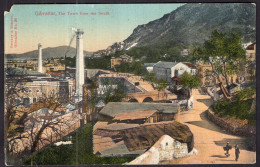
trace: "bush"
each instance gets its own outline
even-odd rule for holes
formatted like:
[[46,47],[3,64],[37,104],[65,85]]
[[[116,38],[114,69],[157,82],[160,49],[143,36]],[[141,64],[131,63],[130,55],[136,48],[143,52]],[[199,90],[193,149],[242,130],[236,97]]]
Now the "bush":
[[248,99],[252,98],[253,95],[256,94],[256,89],[254,88],[249,87],[251,88],[246,88],[240,91],[236,92],[236,94],[233,98],[234,101],[239,101]]
[[243,100],[238,100],[230,102],[228,101],[220,101],[213,106],[214,112],[219,115],[225,117],[223,116],[228,116],[233,117],[233,116],[239,119],[243,120],[247,119],[249,122],[250,123],[255,120],[256,116],[255,117],[255,113],[250,113],[250,109],[253,101],[252,97],[251,99]]

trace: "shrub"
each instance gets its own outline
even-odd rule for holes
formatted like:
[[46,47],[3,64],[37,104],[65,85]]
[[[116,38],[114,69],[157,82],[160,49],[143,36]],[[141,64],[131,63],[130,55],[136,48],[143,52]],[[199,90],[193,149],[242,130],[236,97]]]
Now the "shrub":
[[255,118],[254,114],[250,113],[250,109],[253,101],[252,97],[251,99],[243,100],[238,100],[230,102],[228,101],[220,101],[216,103],[213,107],[215,113],[220,115],[221,116],[234,116],[239,119],[243,120],[246,119],[250,121],[251,120],[255,119]]

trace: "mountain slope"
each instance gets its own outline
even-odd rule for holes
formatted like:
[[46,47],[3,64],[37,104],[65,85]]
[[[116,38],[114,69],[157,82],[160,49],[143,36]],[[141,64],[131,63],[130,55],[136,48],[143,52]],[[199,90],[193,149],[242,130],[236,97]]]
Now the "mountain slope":
[[148,24],[140,25],[134,29],[132,34],[122,42],[115,43],[107,49],[99,52],[107,55],[120,50],[127,50],[133,47],[150,46],[155,48],[158,44],[163,45],[177,45],[182,48],[186,48],[191,45],[203,43],[210,35],[212,31],[217,30],[228,33],[233,32],[239,33],[243,38],[243,42],[246,43],[255,41],[256,10],[255,5],[248,3],[209,3],[207,4],[187,4],[180,7],[169,14],[165,14],[162,18],[149,22]]
[[[56,47],[52,47],[44,48],[42,50],[43,59],[47,59],[54,58],[64,57],[67,50],[68,50],[67,55],[67,57],[74,57],[76,54],[76,48],[64,46],[60,46]],[[38,50],[33,50],[35,51],[32,51],[20,54],[7,54],[6,57],[8,59],[37,59],[38,57]],[[93,54],[90,52],[84,51],[84,55],[87,56],[89,56]]]

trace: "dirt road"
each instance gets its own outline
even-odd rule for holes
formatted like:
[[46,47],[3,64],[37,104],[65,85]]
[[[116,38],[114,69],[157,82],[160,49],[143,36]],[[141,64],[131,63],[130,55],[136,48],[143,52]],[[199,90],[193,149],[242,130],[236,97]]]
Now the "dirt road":
[[[181,119],[182,123],[187,124],[194,135],[194,148],[198,151],[197,155],[192,156],[184,158],[175,159],[171,161],[162,162],[162,164],[231,164],[235,163],[240,164],[251,163],[255,163],[256,159],[256,152],[251,149],[248,145],[251,142],[256,142],[253,140],[251,140],[244,137],[235,136],[227,133],[223,130],[208,120],[206,116],[206,112],[205,112],[212,103],[212,101],[208,95],[204,95],[200,94],[198,90],[193,90],[194,102],[194,109],[181,113]],[[230,157],[226,157],[224,154],[223,146],[227,145],[226,144],[228,140],[233,148],[230,151]],[[238,144],[240,148],[240,154],[239,158],[237,162],[235,160],[235,152],[234,148],[235,144]]]

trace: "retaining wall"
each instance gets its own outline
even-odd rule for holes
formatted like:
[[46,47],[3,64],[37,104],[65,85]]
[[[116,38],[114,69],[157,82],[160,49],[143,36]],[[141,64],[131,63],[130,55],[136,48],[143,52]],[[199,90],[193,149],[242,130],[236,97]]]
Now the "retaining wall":
[[252,136],[256,136],[256,126],[249,125],[247,124],[245,125],[241,125],[237,123],[233,123],[227,122],[224,118],[218,117],[220,116],[215,115],[212,108],[209,108],[207,111],[207,115],[209,119],[210,120],[225,130],[235,135],[251,137]]

